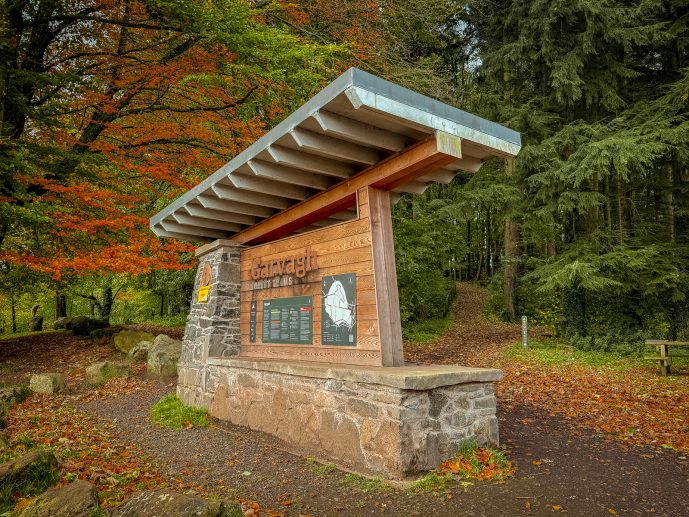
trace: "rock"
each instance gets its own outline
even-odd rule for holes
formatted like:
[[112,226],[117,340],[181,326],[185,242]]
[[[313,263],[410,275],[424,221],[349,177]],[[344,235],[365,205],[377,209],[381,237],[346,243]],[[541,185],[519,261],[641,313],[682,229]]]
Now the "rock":
[[155,376],[168,376],[177,374],[177,364],[181,355],[182,345],[181,341],[175,340],[166,335],[162,334],[156,337],[149,349],[148,354],[148,373]]
[[0,388],[0,407],[9,408],[15,405],[23,402],[31,395],[31,391],[27,386],[19,385],[11,385]]
[[33,479],[39,479],[46,482],[49,486],[57,481],[58,471],[58,463],[56,458],[52,452],[40,450],[35,450],[6,463],[0,464],[0,486],[4,484],[13,483],[20,484],[25,481],[30,481]]
[[47,373],[45,374],[36,374],[31,376],[29,386],[31,390],[37,393],[55,394],[60,393],[65,393],[69,390],[63,375],[59,373]]
[[31,391],[28,387],[19,385],[7,386],[0,389],[0,429],[7,427],[7,410],[13,406],[22,402],[30,396]]
[[94,385],[99,385],[111,378],[118,377],[127,377],[131,375],[131,367],[127,364],[119,364],[108,361],[104,361],[102,362],[96,363],[86,368],[86,379],[89,384]]
[[66,326],[67,329],[71,330],[75,336],[89,336],[92,331],[99,329],[109,327],[109,322],[106,320],[93,319],[86,316],[77,316],[71,318],[70,322]]
[[31,321],[30,326],[30,330],[33,331],[42,331],[43,329],[43,323],[44,319],[43,316],[34,316]]
[[141,341],[132,348],[129,352],[129,356],[130,360],[135,361],[147,361],[148,355],[149,350],[152,344],[152,341]]
[[65,329],[67,328],[67,324],[70,322],[71,318],[65,317],[61,317],[54,320],[53,325],[53,329],[58,330]]
[[220,501],[209,501],[197,496],[181,494],[169,489],[149,490],[136,493],[111,513],[111,517],[188,517],[241,517],[243,513],[239,504]]
[[51,488],[31,502],[18,516],[22,517],[95,517],[101,515],[100,507],[97,492],[94,484],[81,480],[76,480],[70,484],[61,488]]
[[154,341],[155,336],[150,333],[141,331],[125,330],[116,334],[113,339],[113,344],[117,349],[126,354],[137,344],[143,341]]
[[112,326],[110,327],[97,329],[90,332],[89,336],[93,341],[105,343],[111,341],[112,337],[116,334],[123,330],[121,326]]

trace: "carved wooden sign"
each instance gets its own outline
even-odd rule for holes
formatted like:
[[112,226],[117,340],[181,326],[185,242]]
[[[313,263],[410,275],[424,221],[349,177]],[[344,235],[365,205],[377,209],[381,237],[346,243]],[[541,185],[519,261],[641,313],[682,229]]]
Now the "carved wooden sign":
[[199,282],[199,287],[197,297],[197,301],[200,303],[204,303],[208,302],[210,291],[210,285],[212,278],[212,267],[210,263],[206,261],[201,269],[201,274]]
[[[372,214],[368,195],[376,189],[362,188],[357,194],[358,218],[321,229],[241,250],[241,308],[240,312],[241,356],[248,357],[303,360],[365,365],[390,365],[401,362],[401,334],[392,335],[389,330],[395,325],[388,313],[399,314],[393,256],[391,271],[378,221],[384,219],[377,214],[378,204]],[[389,231],[386,235],[392,250],[392,237]],[[389,292],[390,285],[394,286],[394,297]]]

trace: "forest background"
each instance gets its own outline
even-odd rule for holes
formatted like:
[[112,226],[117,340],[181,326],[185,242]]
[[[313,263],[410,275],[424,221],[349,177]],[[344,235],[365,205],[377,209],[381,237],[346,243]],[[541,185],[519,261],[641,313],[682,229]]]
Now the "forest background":
[[90,315],[117,323],[152,321],[183,325],[193,289],[193,245],[157,239],[148,228],[148,217],[237,154],[351,65],[520,131],[524,147],[515,162],[488,161],[477,174],[460,174],[450,185],[433,185],[424,195],[403,197],[394,208],[394,228],[403,325],[407,338],[442,331],[456,280],[474,280],[490,286],[489,311],[508,320],[526,315],[578,347],[633,352],[645,338],[688,337],[689,319],[689,6],[684,0],[389,0],[234,1],[230,0],[5,0],[0,6],[0,328],[5,333],[26,331],[35,305],[48,322],[61,315]]

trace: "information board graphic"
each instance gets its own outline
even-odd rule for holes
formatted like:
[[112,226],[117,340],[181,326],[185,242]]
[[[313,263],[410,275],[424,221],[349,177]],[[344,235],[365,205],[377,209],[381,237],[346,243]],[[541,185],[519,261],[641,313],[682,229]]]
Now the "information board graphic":
[[356,273],[351,273],[322,277],[322,321],[321,325],[322,333],[322,345],[356,346]]
[[311,296],[302,296],[286,298],[263,300],[262,342],[270,344],[313,344],[313,305]]
[[251,301],[250,312],[249,337],[250,343],[256,343],[257,309],[258,301]]

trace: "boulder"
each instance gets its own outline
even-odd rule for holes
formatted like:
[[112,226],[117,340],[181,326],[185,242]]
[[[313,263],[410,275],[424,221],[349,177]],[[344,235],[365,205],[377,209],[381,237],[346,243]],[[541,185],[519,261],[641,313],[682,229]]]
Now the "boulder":
[[42,331],[43,329],[43,323],[44,319],[43,316],[34,316],[31,321],[30,324],[30,330],[33,331]]
[[111,378],[118,377],[127,377],[131,375],[131,367],[127,364],[119,364],[108,361],[104,361],[102,362],[96,363],[86,368],[86,379],[89,384],[94,385],[99,385]]
[[22,402],[31,395],[31,391],[27,386],[15,385],[13,386],[8,386],[0,388],[0,429],[7,427],[7,410],[13,406]]
[[61,317],[56,319],[55,319],[53,323],[53,329],[58,330],[65,329],[67,328],[67,324],[70,322],[71,318],[65,317]]
[[130,350],[128,355],[130,360],[135,361],[147,361],[148,355],[149,350],[152,344],[152,341],[141,341],[132,348]]
[[130,330],[124,330],[114,335],[113,340],[114,347],[126,354],[137,344],[143,341],[153,341],[155,337],[153,334],[147,332]]
[[167,335],[161,334],[156,337],[149,349],[147,364],[148,373],[155,376],[168,376],[177,374],[177,364],[181,356],[182,342],[171,338]]
[[82,336],[87,337],[95,330],[105,328],[110,326],[109,322],[106,320],[93,319],[86,316],[76,316],[71,318],[69,323],[66,326],[67,329],[71,330],[75,336]]
[[0,408],[9,408],[15,405],[23,402],[31,395],[31,391],[27,386],[21,385],[12,385],[8,386],[0,387]]
[[209,501],[197,496],[186,494],[181,494],[168,489],[149,490],[136,493],[111,513],[111,517],[178,517],[186,516],[203,517],[241,517],[243,513],[240,506],[235,503],[220,501]]
[[77,480],[61,488],[51,488],[31,502],[29,506],[19,513],[19,517],[94,517],[102,515],[95,486],[87,481]]
[[51,394],[65,393],[69,390],[63,375],[59,373],[47,373],[45,374],[36,374],[31,376],[29,387],[33,392]]
[[35,450],[6,463],[0,464],[0,486],[12,484],[22,485],[33,480],[40,480],[46,484],[43,490],[57,481],[58,473],[58,463],[56,458],[52,452],[40,450]]

